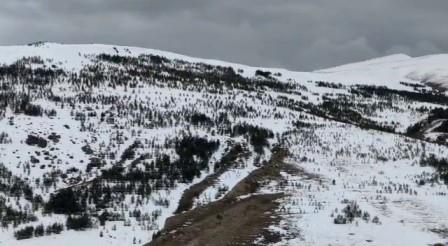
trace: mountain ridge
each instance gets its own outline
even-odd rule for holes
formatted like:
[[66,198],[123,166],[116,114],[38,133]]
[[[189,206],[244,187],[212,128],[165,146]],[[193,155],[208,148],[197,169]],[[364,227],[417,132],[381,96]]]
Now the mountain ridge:
[[[0,46],[0,62],[9,64],[25,56],[40,56],[44,58],[54,60],[66,69],[73,71],[81,69],[84,63],[89,64],[90,60],[78,55],[93,55],[101,53],[115,54],[135,57],[142,54],[151,54],[163,56],[172,59],[177,59],[220,66],[232,67],[236,70],[241,69],[245,71],[244,76],[252,76],[256,70],[267,70],[273,73],[279,73],[289,78],[297,80],[314,80],[333,81],[338,83],[349,84],[360,83],[367,80],[363,83],[389,86],[399,89],[404,89],[398,83],[403,81],[418,82],[431,82],[439,85],[443,88],[448,86],[448,70],[444,64],[448,64],[448,55],[444,54],[435,55],[412,58],[404,54],[400,54],[376,58],[354,63],[308,72],[287,70],[289,69],[260,67],[241,64],[212,59],[201,58],[197,58],[176,53],[153,49],[136,47],[99,44],[63,44],[57,43],[46,42],[42,43],[19,46]],[[401,66],[407,66],[402,71],[394,68],[400,65],[402,61],[408,61]],[[412,66],[413,60],[419,64]],[[391,66],[380,66],[386,64]],[[434,65],[434,63],[442,65]]]

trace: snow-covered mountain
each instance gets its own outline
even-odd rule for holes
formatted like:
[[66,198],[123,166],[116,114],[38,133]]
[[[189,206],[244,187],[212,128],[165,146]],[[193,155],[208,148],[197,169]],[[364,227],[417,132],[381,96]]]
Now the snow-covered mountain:
[[254,67],[214,60],[200,59],[152,49],[95,44],[83,45],[67,45],[52,43],[37,43],[25,46],[0,46],[0,219],[2,226],[0,245],[78,245],[83,243],[101,245],[223,245],[230,244],[289,245],[422,245],[448,242],[447,184],[448,180],[448,95],[444,90],[448,85],[448,55],[436,55],[414,58],[400,54],[312,72],[296,72],[283,69]]
[[336,67],[317,71],[318,72],[342,76],[355,76],[372,77],[379,80],[387,80],[414,81],[428,83],[439,86],[443,88],[448,88],[448,71],[447,66],[448,58],[448,54],[439,54],[413,58],[403,54],[399,54],[351,64]]

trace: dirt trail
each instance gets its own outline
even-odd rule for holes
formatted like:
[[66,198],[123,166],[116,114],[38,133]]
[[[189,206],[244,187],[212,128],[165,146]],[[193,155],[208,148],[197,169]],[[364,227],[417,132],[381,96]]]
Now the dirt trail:
[[200,182],[191,186],[191,187],[185,190],[179,202],[178,208],[176,209],[175,214],[190,210],[193,206],[194,200],[204,191],[209,187],[215,184],[219,177],[230,168],[235,165],[239,158],[246,158],[250,153],[239,144],[230,149],[230,151],[225,155],[215,167],[215,173],[211,174],[206,177]]
[[[266,229],[269,225],[276,224],[280,218],[274,214],[280,205],[278,201],[280,198],[284,197],[284,193],[270,194],[251,194],[257,191],[261,183],[270,180],[279,180],[283,177],[279,173],[283,171],[290,172],[295,171],[293,167],[283,162],[283,160],[288,154],[287,150],[278,148],[273,150],[273,154],[271,160],[261,168],[255,170],[242,180],[222,199],[180,214],[175,215],[167,219],[165,226],[156,238],[148,245],[152,246],[165,245],[163,246],[180,245],[196,246],[209,245],[217,246],[224,245],[252,245],[257,238],[263,237],[266,242],[275,242],[279,240],[278,236],[267,231]],[[241,200],[240,196],[250,195]]]

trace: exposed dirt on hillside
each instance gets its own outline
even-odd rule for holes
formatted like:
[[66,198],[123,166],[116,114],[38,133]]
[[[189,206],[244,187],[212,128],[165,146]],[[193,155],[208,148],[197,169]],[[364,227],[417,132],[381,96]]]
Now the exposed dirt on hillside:
[[259,189],[262,183],[271,180],[282,180],[281,172],[299,172],[295,167],[282,162],[288,153],[285,149],[275,149],[270,161],[262,167],[254,171],[241,181],[222,199],[180,214],[178,214],[167,219],[165,226],[158,236],[149,245],[153,246],[160,245],[188,245],[193,246],[198,245],[212,245],[216,246],[225,245],[253,245],[254,241],[259,238],[264,238],[265,242],[275,242],[279,240],[278,236],[269,232],[266,228],[270,225],[276,224],[280,218],[274,213],[280,206],[279,199],[286,195],[282,193],[272,194],[252,194]]
[[177,215],[168,219],[162,235],[153,241],[150,245],[164,245],[168,246],[187,245],[193,246],[194,245],[249,245],[258,237],[263,234],[269,234],[265,229],[271,224],[276,222],[277,219],[273,213],[279,205],[276,199],[282,198],[283,194],[271,194],[267,195],[255,195],[241,200],[233,199],[225,199],[215,202],[203,207]]
[[219,177],[230,168],[235,165],[235,162],[240,158],[244,158],[248,156],[249,152],[240,145],[235,145],[237,146],[232,147],[226,155],[225,154],[216,167],[214,173],[207,176],[202,181],[198,183],[193,185],[186,190],[184,192],[179,202],[178,208],[175,213],[177,214],[191,209],[193,206],[194,200],[205,190],[209,187],[215,184]]

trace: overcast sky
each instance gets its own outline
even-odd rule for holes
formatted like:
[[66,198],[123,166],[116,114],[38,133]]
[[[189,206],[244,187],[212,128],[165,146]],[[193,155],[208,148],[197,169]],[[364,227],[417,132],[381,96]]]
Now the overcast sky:
[[283,67],[295,70],[311,70],[396,53],[405,53],[413,56],[448,52],[448,0],[258,0],[2,0],[0,8],[0,45],[24,44],[36,41],[51,41],[67,43],[102,43],[145,47],[166,50],[199,57],[220,59],[253,65]]

